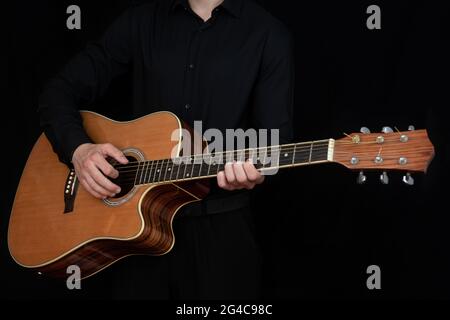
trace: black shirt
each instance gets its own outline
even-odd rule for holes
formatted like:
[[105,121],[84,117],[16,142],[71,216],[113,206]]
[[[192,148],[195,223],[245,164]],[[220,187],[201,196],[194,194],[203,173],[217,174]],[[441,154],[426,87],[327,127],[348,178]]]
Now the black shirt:
[[191,10],[186,0],[160,0],[153,3],[130,8],[114,22],[98,42],[90,44],[65,67],[62,72],[48,83],[40,99],[41,124],[61,160],[69,165],[73,151],[80,145],[90,141],[83,129],[78,109],[88,109],[107,89],[113,78],[127,71],[131,71],[133,82],[132,103],[128,107],[130,116],[137,117],[164,109],[173,112],[190,125],[196,120],[203,120],[203,129],[216,128],[221,130],[240,128],[279,128],[281,143],[290,141],[292,137],[292,124],[293,78],[294,70],[291,38],[284,26],[262,8],[250,1],[240,0],[226,0],[212,12],[212,16],[206,23]]

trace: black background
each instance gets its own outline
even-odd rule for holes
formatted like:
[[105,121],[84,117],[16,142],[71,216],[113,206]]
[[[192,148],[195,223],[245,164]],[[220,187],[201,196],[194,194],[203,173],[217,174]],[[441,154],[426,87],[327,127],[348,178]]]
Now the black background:
[[[295,122],[297,141],[342,136],[343,132],[357,132],[361,126],[368,126],[374,133],[386,125],[403,129],[412,124],[419,128],[427,128],[436,147],[437,154],[426,176],[416,176],[416,185],[410,188],[402,184],[400,175],[392,174],[389,186],[380,185],[377,174],[368,174],[369,182],[364,186],[355,185],[356,174],[336,165],[297,168],[281,175],[283,184],[259,188],[256,195],[265,195],[255,202],[259,239],[265,255],[264,298],[339,299],[450,298],[450,221],[447,194],[449,178],[450,134],[447,117],[449,83],[448,38],[449,4],[428,1],[307,1],[265,0],[259,2],[289,27],[295,39],[296,61]],[[7,247],[7,224],[15,191],[29,151],[40,133],[36,111],[38,94],[43,83],[90,40],[96,39],[113,19],[127,7],[145,1],[48,1],[15,1],[6,6],[7,46],[7,101],[2,107],[3,154],[2,159],[1,239],[0,286],[2,298],[100,298],[108,296],[108,269],[83,283],[83,290],[72,292],[66,289],[64,284],[43,279],[18,267],[10,258]],[[113,83],[110,91],[94,109],[119,119],[123,116],[120,111],[129,99],[129,78],[125,76]],[[382,13],[382,30],[368,30],[366,26],[366,8],[372,4],[380,5]],[[66,29],[66,8],[72,4],[80,5],[82,13],[82,30]],[[381,290],[368,290],[366,286],[366,268],[373,263],[381,268]]]

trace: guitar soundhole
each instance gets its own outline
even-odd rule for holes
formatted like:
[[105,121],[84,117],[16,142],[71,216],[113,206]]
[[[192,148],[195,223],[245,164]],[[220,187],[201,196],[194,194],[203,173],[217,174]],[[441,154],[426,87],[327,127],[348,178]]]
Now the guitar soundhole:
[[[136,171],[125,167],[113,159],[112,160],[108,160],[119,172],[118,178],[114,179],[110,178],[110,180],[121,188],[121,192],[110,198],[111,199],[119,199],[127,195],[134,188],[134,184]],[[137,158],[128,155],[127,158],[130,164],[137,162],[138,160]]]

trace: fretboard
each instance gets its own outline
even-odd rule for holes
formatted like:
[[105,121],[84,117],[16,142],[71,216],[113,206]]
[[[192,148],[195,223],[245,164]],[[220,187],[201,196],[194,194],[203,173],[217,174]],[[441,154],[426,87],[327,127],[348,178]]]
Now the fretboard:
[[164,182],[173,182],[211,177],[215,176],[224,169],[226,163],[237,161],[243,162],[251,159],[253,163],[258,170],[262,171],[320,163],[333,160],[334,139],[325,140],[283,145],[274,147],[247,149],[182,157],[171,159],[152,160],[139,162],[133,162],[126,165],[120,165],[116,166],[120,173],[123,172],[129,176],[134,178],[134,185],[140,185]]

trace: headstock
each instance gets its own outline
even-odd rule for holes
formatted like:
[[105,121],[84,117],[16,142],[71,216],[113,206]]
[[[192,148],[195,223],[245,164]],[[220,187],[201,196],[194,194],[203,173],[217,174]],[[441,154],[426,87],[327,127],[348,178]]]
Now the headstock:
[[415,182],[409,172],[426,172],[429,164],[434,156],[434,148],[428,137],[426,130],[414,130],[414,126],[409,126],[408,131],[395,131],[388,127],[383,127],[382,133],[370,133],[370,130],[365,127],[361,128],[361,133],[356,133],[348,134],[344,137],[335,141],[333,160],[352,170],[359,170],[358,183],[363,183],[367,180],[362,170],[379,170],[383,173],[380,176],[381,183],[386,184],[390,182],[386,171],[398,170],[408,172],[402,179],[406,184],[411,185]]

